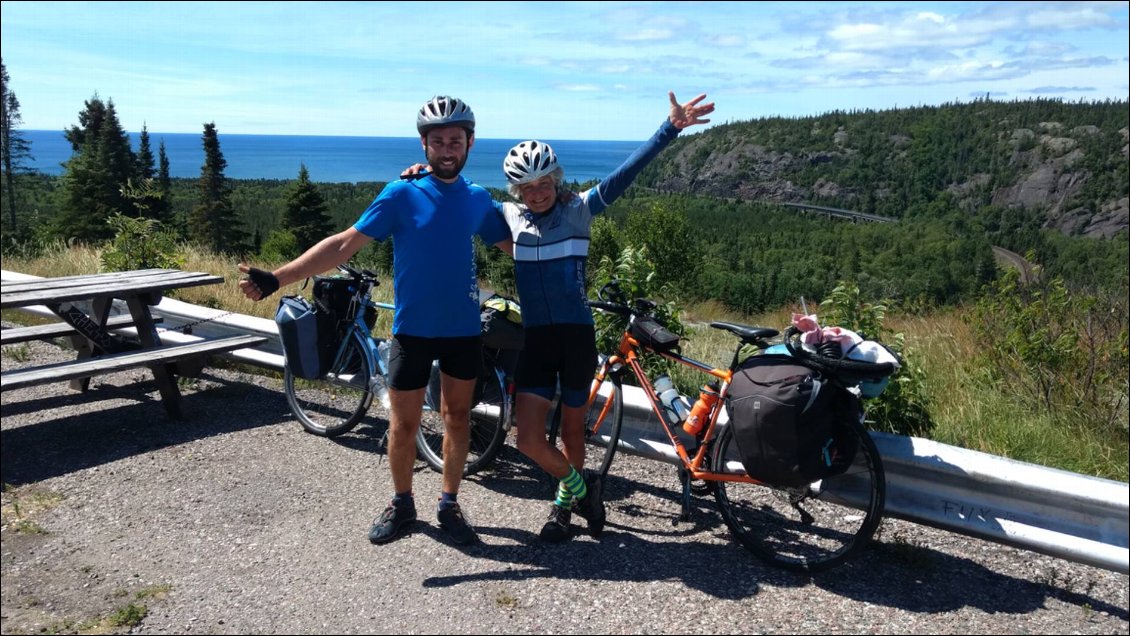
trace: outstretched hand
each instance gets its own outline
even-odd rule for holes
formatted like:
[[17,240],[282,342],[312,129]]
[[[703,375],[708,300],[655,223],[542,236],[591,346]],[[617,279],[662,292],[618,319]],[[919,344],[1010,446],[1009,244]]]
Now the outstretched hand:
[[693,125],[709,123],[710,119],[701,119],[703,115],[708,115],[714,111],[714,102],[698,105],[706,96],[705,92],[684,104],[678,102],[673,91],[669,91],[669,97],[671,105],[669,120],[675,127],[681,130]]
[[279,281],[272,273],[258,268],[250,267],[244,263],[239,263],[239,271],[248,276],[239,281],[238,286],[245,296],[255,301],[261,300],[272,294],[279,289]]

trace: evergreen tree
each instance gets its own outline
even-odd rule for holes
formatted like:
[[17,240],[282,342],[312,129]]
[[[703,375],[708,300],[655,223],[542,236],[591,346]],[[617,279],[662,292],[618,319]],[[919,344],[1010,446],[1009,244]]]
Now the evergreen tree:
[[328,213],[328,207],[318,189],[310,180],[306,166],[302,163],[296,184],[287,194],[282,226],[294,235],[300,254],[332,233],[333,226]]
[[246,232],[241,228],[232,205],[230,189],[222,172],[227,165],[222,153],[214,121],[204,125],[203,142],[205,158],[198,184],[199,202],[189,215],[188,224],[189,238],[217,253],[230,252],[239,253],[246,249]]
[[17,129],[22,120],[19,101],[9,87],[9,76],[1,59],[0,61],[0,157],[2,157],[3,183],[6,195],[3,200],[8,204],[9,231],[15,236],[19,231],[17,216],[16,175],[22,171],[24,161],[31,159],[30,144]]
[[159,145],[158,158],[158,170],[156,178],[156,189],[159,195],[159,200],[153,210],[154,216],[168,227],[172,220],[172,185],[170,175],[170,164],[167,156],[165,143],[163,138]]
[[60,238],[88,241],[106,238],[113,232],[108,220],[116,213],[134,217],[139,216],[139,210],[127,193],[135,175],[136,159],[130,148],[129,141],[118,120],[112,100],[104,103],[95,95],[85,106],[79,117],[79,126],[73,126],[64,133],[75,153],[66,163],[63,181],[64,201],[54,222],[53,233]]
[[164,218],[164,204],[161,199],[162,195],[154,177],[156,171],[147,127],[144,123],[139,138],[139,148],[135,157],[136,163],[135,167],[136,183],[131,183],[129,190],[136,193],[133,199],[139,217],[150,218],[160,221]]
[[147,129],[147,127],[144,123],[139,136],[139,146],[136,158],[137,163],[135,171],[137,175],[140,179],[150,179],[154,177],[155,171],[153,154],[151,150],[150,139]]

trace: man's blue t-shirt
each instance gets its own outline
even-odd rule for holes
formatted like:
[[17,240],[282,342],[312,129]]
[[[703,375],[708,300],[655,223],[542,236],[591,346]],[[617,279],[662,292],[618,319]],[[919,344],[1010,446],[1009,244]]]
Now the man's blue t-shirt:
[[399,180],[389,183],[352,227],[377,241],[392,238],[394,253],[394,315],[392,334],[432,338],[476,336],[480,333],[479,292],[472,237],[477,233],[488,245],[509,238],[510,233],[504,221],[494,208],[489,193],[461,176],[452,184],[428,176],[414,181]]

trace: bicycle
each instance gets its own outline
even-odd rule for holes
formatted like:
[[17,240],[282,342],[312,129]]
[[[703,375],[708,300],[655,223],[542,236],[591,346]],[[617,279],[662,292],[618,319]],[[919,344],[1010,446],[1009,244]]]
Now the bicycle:
[[[379,282],[375,273],[342,265],[337,268],[347,276],[342,279],[345,287],[337,331],[336,346],[329,369],[321,378],[310,380],[296,377],[288,366],[284,373],[285,394],[292,411],[307,432],[324,437],[337,437],[354,429],[373,405],[374,396],[385,411],[384,418],[389,419],[386,381],[388,370],[388,341],[372,335],[377,310],[394,310],[394,305],[372,301],[369,294]],[[491,463],[500,450],[511,424],[513,402],[505,370],[493,363],[492,353],[484,350],[484,358],[488,361],[476,384],[471,420],[471,444],[463,475],[474,474]],[[442,446],[444,426],[439,414],[439,370],[434,364],[426,393],[425,414],[417,433],[417,454],[436,472],[443,471]]]
[[[735,372],[741,366],[743,348],[752,345],[759,354],[770,348],[770,340],[781,334],[778,330],[725,322],[711,322],[711,327],[729,332],[739,339],[729,368],[717,368],[674,351],[659,351],[645,344],[633,332],[633,325],[645,319],[654,321],[655,302],[640,298],[629,304],[614,281],[601,289],[596,300],[589,300],[590,307],[628,319],[615,353],[600,356],[585,420],[586,460],[606,474],[616,453],[623,423],[623,388],[625,376],[635,377],[675,450],[682,492],[680,521],[689,519],[692,492],[712,492],[722,517],[738,542],[766,563],[793,571],[816,572],[836,567],[859,553],[871,539],[883,515],[886,486],[881,456],[861,420],[843,422],[859,448],[844,472],[800,487],[779,487],[760,482],[749,476],[737,455],[733,426],[719,422]],[[719,399],[712,405],[704,428],[686,444],[669,420],[641,360],[645,351],[690,368],[720,382]],[[819,360],[786,338],[786,344],[794,355],[832,374],[890,373],[891,366],[845,360]],[[551,424],[551,442],[557,436]]]

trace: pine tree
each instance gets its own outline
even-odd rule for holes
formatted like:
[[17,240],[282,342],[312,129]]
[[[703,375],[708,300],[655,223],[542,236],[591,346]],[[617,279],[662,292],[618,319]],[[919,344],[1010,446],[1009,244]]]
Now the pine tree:
[[90,241],[109,237],[113,232],[107,221],[116,213],[136,217],[139,211],[127,194],[135,175],[136,159],[130,147],[128,138],[118,120],[112,99],[104,103],[96,95],[85,106],[79,117],[79,126],[72,126],[65,134],[75,153],[66,163],[63,181],[64,201],[54,222],[53,233],[60,238]]
[[221,150],[215,123],[204,124],[203,143],[205,160],[198,183],[199,202],[189,215],[188,224],[189,239],[207,247],[217,253],[240,253],[246,249],[246,233],[240,226],[232,205],[230,189],[222,172],[227,165]]
[[0,157],[2,157],[3,181],[6,196],[2,199],[8,203],[9,230],[12,236],[18,235],[20,230],[17,219],[16,175],[23,171],[23,162],[33,158],[30,151],[30,144],[17,129],[22,120],[19,101],[9,87],[9,75],[1,59],[0,62]]
[[[157,189],[160,199],[154,210],[155,217],[168,227],[180,225],[179,223],[174,223],[172,217],[172,193],[170,173],[170,163],[167,156],[165,143],[163,138],[159,146],[158,156]],[[182,233],[183,228],[178,228],[177,232]]]
[[302,163],[296,184],[287,194],[283,223],[283,229],[290,231],[295,237],[299,253],[303,252],[330,234],[333,228],[328,212],[328,207],[318,189],[310,180],[306,166]]
[[147,129],[147,127],[144,123],[139,136],[139,147],[136,157],[137,163],[135,171],[137,175],[140,179],[150,179],[154,177],[155,170],[154,165],[154,157],[151,150],[150,139]]

